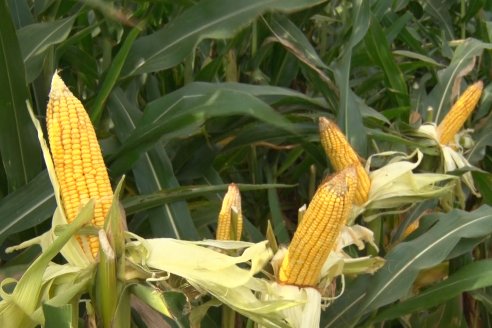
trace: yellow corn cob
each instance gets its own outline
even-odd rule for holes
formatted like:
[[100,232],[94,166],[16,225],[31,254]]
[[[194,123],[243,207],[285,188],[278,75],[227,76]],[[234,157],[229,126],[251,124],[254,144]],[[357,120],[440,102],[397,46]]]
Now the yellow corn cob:
[[329,254],[333,248],[342,228],[345,224],[350,212],[357,184],[356,169],[352,166],[343,170],[332,176],[319,187],[312,199],[295,233],[279,270],[278,279],[280,283],[301,286],[315,286],[319,283],[321,269]]
[[[96,135],[89,117],[82,104],[71,92],[66,86],[61,78],[55,73],[53,77],[47,110],[47,126],[50,148],[60,189],[64,212],[69,223],[74,220],[82,206],[91,198],[95,199],[94,217],[92,222],[95,226],[103,227],[105,217],[111,205],[113,194],[110,182]],[[89,245],[92,255],[96,258],[99,248],[99,241],[97,236],[89,236]],[[78,241],[83,245],[80,236]]]
[[437,127],[437,132],[440,143],[445,145],[450,143],[462,127],[475,108],[481,96],[483,89],[483,81],[478,81],[467,88],[452,107],[448,113]]
[[[218,219],[218,224],[216,234],[216,240],[230,240],[235,237],[236,240],[240,240],[243,226],[243,221],[241,207],[241,198],[240,194],[239,189],[235,183],[231,183],[228,188],[226,195],[224,197]],[[232,217],[232,212],[233,208],[237,213],[237,223],[236,227],[232,227],[235,235],[233,236],[231,235]]]
[[357,172],[358,184],[354,200],[354,204],[361,205],[367,201],[371,183],[369,176],[359,159],[359,156],[351,146],[344,135],[335,123],[324,117],[320,117],[319,121],[320,137],[321,143],[334,169],[338,172],[350,166],[354,166]]
[[401,236],[401,239],[405,239],[407,237],[413,232],[419,228],[419,219],[415,220],[404,230],[404,231]]

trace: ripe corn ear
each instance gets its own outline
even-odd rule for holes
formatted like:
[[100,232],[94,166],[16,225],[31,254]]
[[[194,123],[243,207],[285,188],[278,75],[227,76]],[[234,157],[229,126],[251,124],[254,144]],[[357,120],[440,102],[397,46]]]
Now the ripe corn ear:
[[[91,223],[98,227],[103,227],[105,218],[111,205],[113,194],[110,182],[96,135],[89,117],[82,104],[70,91],[56,72],[52,80],[47,111],[47,128],[50,147],[56,174],[60,187],[60,191],[64,212],[69,223],[74,220],[82,206],[91,198],[95,199],[94,217]],[[88,236],[89,245],[92,255],[96,258],[99,248],[99,241],[97,236]],[[83,247],[81,236],[79,236],[79,241]]]
[[367,201],[371,184],[371,181],[367,172],[361,163],[358,155],[349,143],[344,135],[335,123],[324,117],[320,117],[319,122],[320,138],[322,146],[334,169],[338,172],[350,166],[354,166],[356,170],[358,179],[358,185],[354,199],[354,203],[357,205],[362,205]]
[[[241,207],[241,198],[239,189],[235,183],[231,183],[225,196],[224,197],[218,219],[218,224],[216,234],[216,240],[240,240],[243,226],[243,221]],[[233,217],[237,218],[234,223]],[[235,211],[234,217],[233,215],[233,211]]]
[[478,81],[466,89],[453,106],[438,126],[437,131],[440,143],[446,145],[453,141],[455,135],[457,134],[473,111],[478,103],[483,90],[483,81]]
[[318,284],[322,267],[335,244],[342,228],[345,224],[350,212],[357,184],[357,175],[354,166],[345,169],[330,177],[318,188],[300,222],[278,272],[278,279],[280,283],[307,287],[313,287]]

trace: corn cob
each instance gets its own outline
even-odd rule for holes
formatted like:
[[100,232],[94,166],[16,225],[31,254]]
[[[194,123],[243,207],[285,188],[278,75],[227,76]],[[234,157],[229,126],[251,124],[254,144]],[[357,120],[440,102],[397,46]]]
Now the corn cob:
[[[105,217],[109,210],[112,201],[113,193],[98,141],[90,119],[82,104],[70,91],[56,72],[53,77],[47,110],[47,128],[50,147],[56,174],[60,187],[60,193],[64,212],[69,223],[73,221],[81,208],[91,198],[95,199],[94,217],[91,223],[98,227],[103,227]],[[99,248],[99,241],[97,236],[87,236],[92,257],[96,258]],[[81,236],[77,237],[83,248]]]
[[[243,226],[243,223],[241,207],[241,198],[240,194],[239,189],[235,183],[231,183],[228,188],[226,195],[224,197],[218,219],[218,224],[216,234],[216,239],[219,240],[232,240],[230,239],[240,240],[241,235]],[[237,214],[237,219],[235,223],[232,219],[233,215],[232,211],[234,210]],[[233,227],[234,222],[237,226]]]
[[404,231],[401,236],[401,239],[405,239],[407,237],[412,233],[419,228],[419,219],[415,220],[414,220]]
[[280,283],[307,287],[308,286],[314,287],[318,284],[322,267],[335,244],[342,228],[345,224],[350,212],[357,184],[356,169],[352,166],[345,169],[332,176],[319,187],[309,205],[295,233],[279,270],[278,279]]
[[462,127],[475,108],[481,96],[483,89],[483,81],[478,81],[467,88],[452,107],[448,113],[437,127],[437,132],[440,143],[445,145],[450,143]]
[[367,201],[371,183],[369,176],[359,159],[359,156],[351,146],[344,135],[335,123],[324,117],[320,117],[319,121],[320,137],[322,146],[334,169],[338,172],[350,166],[354,166],[356,170],[358,179],[358,184],[354,199],[354,204],[361,205]]

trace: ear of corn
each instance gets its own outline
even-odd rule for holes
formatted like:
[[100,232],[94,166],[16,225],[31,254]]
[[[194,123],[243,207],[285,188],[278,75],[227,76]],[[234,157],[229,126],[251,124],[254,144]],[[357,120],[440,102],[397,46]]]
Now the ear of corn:
[[225,196],[224,197],[218,219],[218,224],[216,234],[216,240],[240,240],[243,226],[243,221],[241,207],[241,198],[239,189],[235,183],[231,183]]
[[404,231],[401,236],[401,239],[405,239],[412,233],[419,228],[419,224],[420,220],[418,219],[416,220],[414,220]]
[[452,107],[448,113],[437,127],[437,132],[440,144],[448,144],[453,141],[454,137],[462,127],[475,108],[481,96],[483,89],[483,81],[478,81],[467,88]]
[[371,183],[369,176],[359,159],[359,156],[351,146],[344,135],[335,123],[326,118],[322,117],[319,120],[320,140],[325,152],[331,163],[334,169],[338,172],[350,166],[354,166],[356,170],[358,181],[358,185],[354,199],[354,204],[361,205],[367,201]]
[[[47,111],[47,128],[50,147],[56,174],[60,187],[60,192],[64,211],[69,224],[73,221],[81,208],[91,198],[95,199],[94,217],[91,223],[98,227],[103,227],[105,217],[111,205],[113,193],[98,141],[90,119],[82,104],[70,91],[59,76],[55,72],[52,81]],[[89,236],[88,240],[92,255],[96,258],[99,248],[99,241],[97,236]],[[79,235],[79,241],[83,247],[82,237]]]
[[319,187],[309,205],[295,233],[279,270],[278,279],[280,283],[301,286],[316,286],[319,281],[322,267],[334,246],[342,228],[345,224],[350,212],[357,184],[357,175],[354,167],[349,167],[332,176]]

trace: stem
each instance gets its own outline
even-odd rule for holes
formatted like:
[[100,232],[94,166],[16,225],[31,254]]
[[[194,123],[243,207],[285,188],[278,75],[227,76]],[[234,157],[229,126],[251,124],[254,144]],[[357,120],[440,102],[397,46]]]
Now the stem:
[[[382,238],[382,232],[381,234],[382,226],[382,220],[381,218],[370,221],[368,224],[368,228],[373,231],[375,244],[380,248],[378,249],[383,249],[385,248],[381,246],[383,245],[381,238]],[[375,248],[370,247],[369,249],[368,247],[368,254],[373,256],[377,256],[378,254],[377,250],[373,249]]]
[[235,322],[236,312],[232,309],[229,307],[225,305],[223,305],[222,308],[222,327],[228,327],[232,328],[235,327]]
[[255,20],[252,24],[252,31],[251,50],[251,56],[254,57],[257,51],[258,36],[257,33],[257,23]]
[[461,0],[460,16],[461,24],[460,23],[461,31],[461,38],[464,39],[465,39],[466,35],[466,26],[465,28],[466,23],[464,22],[465,12],[466,11],[465,0]]

